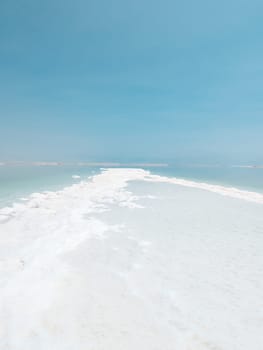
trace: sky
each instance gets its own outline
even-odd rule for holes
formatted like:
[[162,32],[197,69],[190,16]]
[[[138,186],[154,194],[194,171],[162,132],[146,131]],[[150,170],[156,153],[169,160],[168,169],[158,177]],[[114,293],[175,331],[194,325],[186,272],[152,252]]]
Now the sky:
[[263,0],[199,0],[132,0],[0,0],[0,160],[18,160],[155,161],[257,163],[263,164],[263,39]]

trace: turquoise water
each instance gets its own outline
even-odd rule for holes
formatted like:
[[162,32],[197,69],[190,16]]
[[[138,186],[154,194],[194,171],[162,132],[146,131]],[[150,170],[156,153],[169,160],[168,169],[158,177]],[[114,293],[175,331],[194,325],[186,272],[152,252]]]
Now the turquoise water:
[[[38,192],[50,190],[58,190],[79,181],[78,179],[73,179],[72,175],[79,175],[82,180],[101,171],[99,167],[90,168],[92,167],[76,166],[70,166],[0,166],[0,207],[10,205],[21,197],[25,197],[34,192]],[[153,173],[167,176],[184,178],[196,181],[201,181],[209,183],[236,187],[242,189],[263,193],[263,169],[259,168],[212,167],[175,166],[174,166],[162,167],[153,167],[147,168]]]
[[155,172],[161,175],[178,177],[190,180],[206,182],[208,183],[239,188],[240,189],[258,192],[263,193],[263,168],[245,168],[225,166],[217,167],[205,167],[183,166],[170,166],[166,168],[155,169]]
[[[70,185],[86,178],[99,172],[99,168],[82,167],[74,166],[43,166],[39,167],[35,166],[2,166],[0,169],[0,206],[9,205],[21,197],[25,197],[34,192],[53,191],[62,189],[66,186]],[[82,176],[80,180],[71,178],[74,175]]]

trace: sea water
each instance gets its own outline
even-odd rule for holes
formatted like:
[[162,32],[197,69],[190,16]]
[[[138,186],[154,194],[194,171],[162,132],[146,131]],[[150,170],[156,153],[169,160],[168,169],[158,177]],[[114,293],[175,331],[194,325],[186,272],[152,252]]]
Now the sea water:
[[86,179],[95,173],[99,172],[99,168],[76,166],[30,166],[24,165],[16,166],[0,166],[0,206],[10,205],[15,201],[27,196],[34,192],[38,192],[55,190],[59,190],[84,178]]
[[178,177],[191,180],[201,182],[199,181],[215,184],[239,188],[263,193],[263,167],[243,167],[226,165],[218,166],[210,166],[206,165],[200,166],[188,165],[171,165],[164,168],[154,169],[154,172],[162,175],[174,177]]
[[208,183],[170,176],[140,169],[105,169],[87,180],[82,178],[62,190],[31,194],[27,200],[0,210],[0,348],[16,350],[24,349],[85,350],[123,349],[172,350],[259,350],[263,349],[262,322],[263,267],[262,260],[263,232],[263,194],[243,188],[235,188],[212,182]]

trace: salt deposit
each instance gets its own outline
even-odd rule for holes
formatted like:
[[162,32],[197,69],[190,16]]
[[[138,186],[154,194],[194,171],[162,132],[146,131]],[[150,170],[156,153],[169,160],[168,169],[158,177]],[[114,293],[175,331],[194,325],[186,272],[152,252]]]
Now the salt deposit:
[[263,219],[262,212],[263,194],[172,178],[161,177],[139,169],[105,169],[88,181],[81,181],[61,191],[32,194],[27,201],[0,210],[0,348],[6,350],[36,349],[67,350],[143,349],[150,350],[235,350],[262,350],[262,297],[263,289],[262,248]]

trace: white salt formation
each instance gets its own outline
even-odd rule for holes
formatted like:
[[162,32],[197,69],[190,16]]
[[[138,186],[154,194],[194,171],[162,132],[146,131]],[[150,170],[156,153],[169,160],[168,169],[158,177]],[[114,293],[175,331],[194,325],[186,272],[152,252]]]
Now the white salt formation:
[[136,349],[151,350],[259,350],[263,349],[262,328],[263,312],[262,306],[263,284],[262,252],[263,236],[262,194],[172,178],[161,177],[139,169],[107,169],[87,182],[83,181],[57,192],[34,193],[27,201],[0,210],[0,350],[132,350]]

